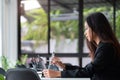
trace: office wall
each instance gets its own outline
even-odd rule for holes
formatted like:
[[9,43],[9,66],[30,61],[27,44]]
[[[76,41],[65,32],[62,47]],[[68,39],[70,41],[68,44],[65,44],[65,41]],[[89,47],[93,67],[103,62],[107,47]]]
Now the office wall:
[[0,11],[1,9],[0,14],[1,14],[0,25],[0,39],[1,37],[0,44],[0,52],[1,50],[0,55],[1,56],[3,55],[7,57],[10,62],[14,63],[16,61],[17,57],[17,0],[0,0],[0,9],[1,7]]

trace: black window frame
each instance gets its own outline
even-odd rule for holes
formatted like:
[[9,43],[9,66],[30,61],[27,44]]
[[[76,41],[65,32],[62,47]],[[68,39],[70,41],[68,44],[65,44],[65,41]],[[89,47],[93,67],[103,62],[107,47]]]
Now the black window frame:
[[[83,42],[84,36],[83,32],[84,34],[83,29],[83,14],[84,4],[84,0],[79,0],[79,4],[78,2],[79,6],[79,25],[80,27],[78,29],[79,34],[77,35],[79,35],[78,39],[78,43],[79,45],[78,46],[79,50],[78,48],[78,53],[74,54],[75,53],[69,53],[65,54],[67,53],[61,54],[63,53],[57,53],[56,56],[61,57],[75,57],[79,59],[79,66],[82,66],[82,58],[84,57],[88,57],[88,54],[84,53],[83,50]],[[28,54],[28,57],[35,57],[39,55],[47,58],[48,60],[50,56],[51,56],[50,53],[50,30],[51,32],[50,25],[50,5],[51,7],[50,2],[52,0],[48,0],[48,54],[41,54],[43,53],[39,54]],[[20,1],[22,0],[18,0],[18,17],[17,15],[18,21],[18,39],[17,37],[18,41],[18,58],[19,60],[22,54],[26,54],[24,53],[21,54],[21,26],[20,22],[21,24],[20,19],[20,15],[21,17],[20,12]],[[116,0],[113,0],[112,4],[113,8],[113,29],[115,33],[116,25],[116,23],[115,19],[116,21],[115,15],[116,17]]]

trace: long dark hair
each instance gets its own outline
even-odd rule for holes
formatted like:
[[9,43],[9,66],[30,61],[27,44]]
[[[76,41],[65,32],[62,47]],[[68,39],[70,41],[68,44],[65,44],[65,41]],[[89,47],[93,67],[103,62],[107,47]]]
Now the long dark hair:
[[[120,55],[120,46],[118,41],[113,31],[112,32],[112,28],[109,22],[105,16],[103,16],[105,15],[99,12],[95,12],[97,13],[93,13],[89,15],[86,19],[86,21],[89,26],[92,30],[94,32],[96,33],[94,34],[97,34],[101,41],[105,42],[109,42],[113,44],[114,45],[117,52],[116,53],[119,57]],[[90,42],[87,40],[87,44],[89,49],[90,49],[90,55],[94,60],[94,54],[97,47],[95,42],[94,41]]]

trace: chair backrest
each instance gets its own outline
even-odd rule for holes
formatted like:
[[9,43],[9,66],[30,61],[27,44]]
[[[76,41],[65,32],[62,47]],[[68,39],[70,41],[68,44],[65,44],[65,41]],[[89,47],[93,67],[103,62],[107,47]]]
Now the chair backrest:
[[26,68],[15,68],[13,69],[9,69],[6,74],[6,80],[40,80],[40,78],[36,71],[32,69]]
[[0,66],[0,75],[1,73],[4,77],[6,75],[6,71],[2,68]]

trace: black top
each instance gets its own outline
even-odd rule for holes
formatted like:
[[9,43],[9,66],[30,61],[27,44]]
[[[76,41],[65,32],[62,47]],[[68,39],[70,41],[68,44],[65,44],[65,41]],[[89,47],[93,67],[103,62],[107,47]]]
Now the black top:
[[115,49],[115,47],[110,43],[106,43],[100,42],[97,48],[95,53],[95,57],[93,62],[91,62],[84,67],[84,68],[73,66],[66,66],[66,69],[65,70],[61,72],[61,77],[65,77],[65,78],[69,77],[76,78],[81,77],[79,78],[84,77],[88,77],[92,79],[90,80],[120,80],[120,60],[117,56],[115,52],[116,52]]

